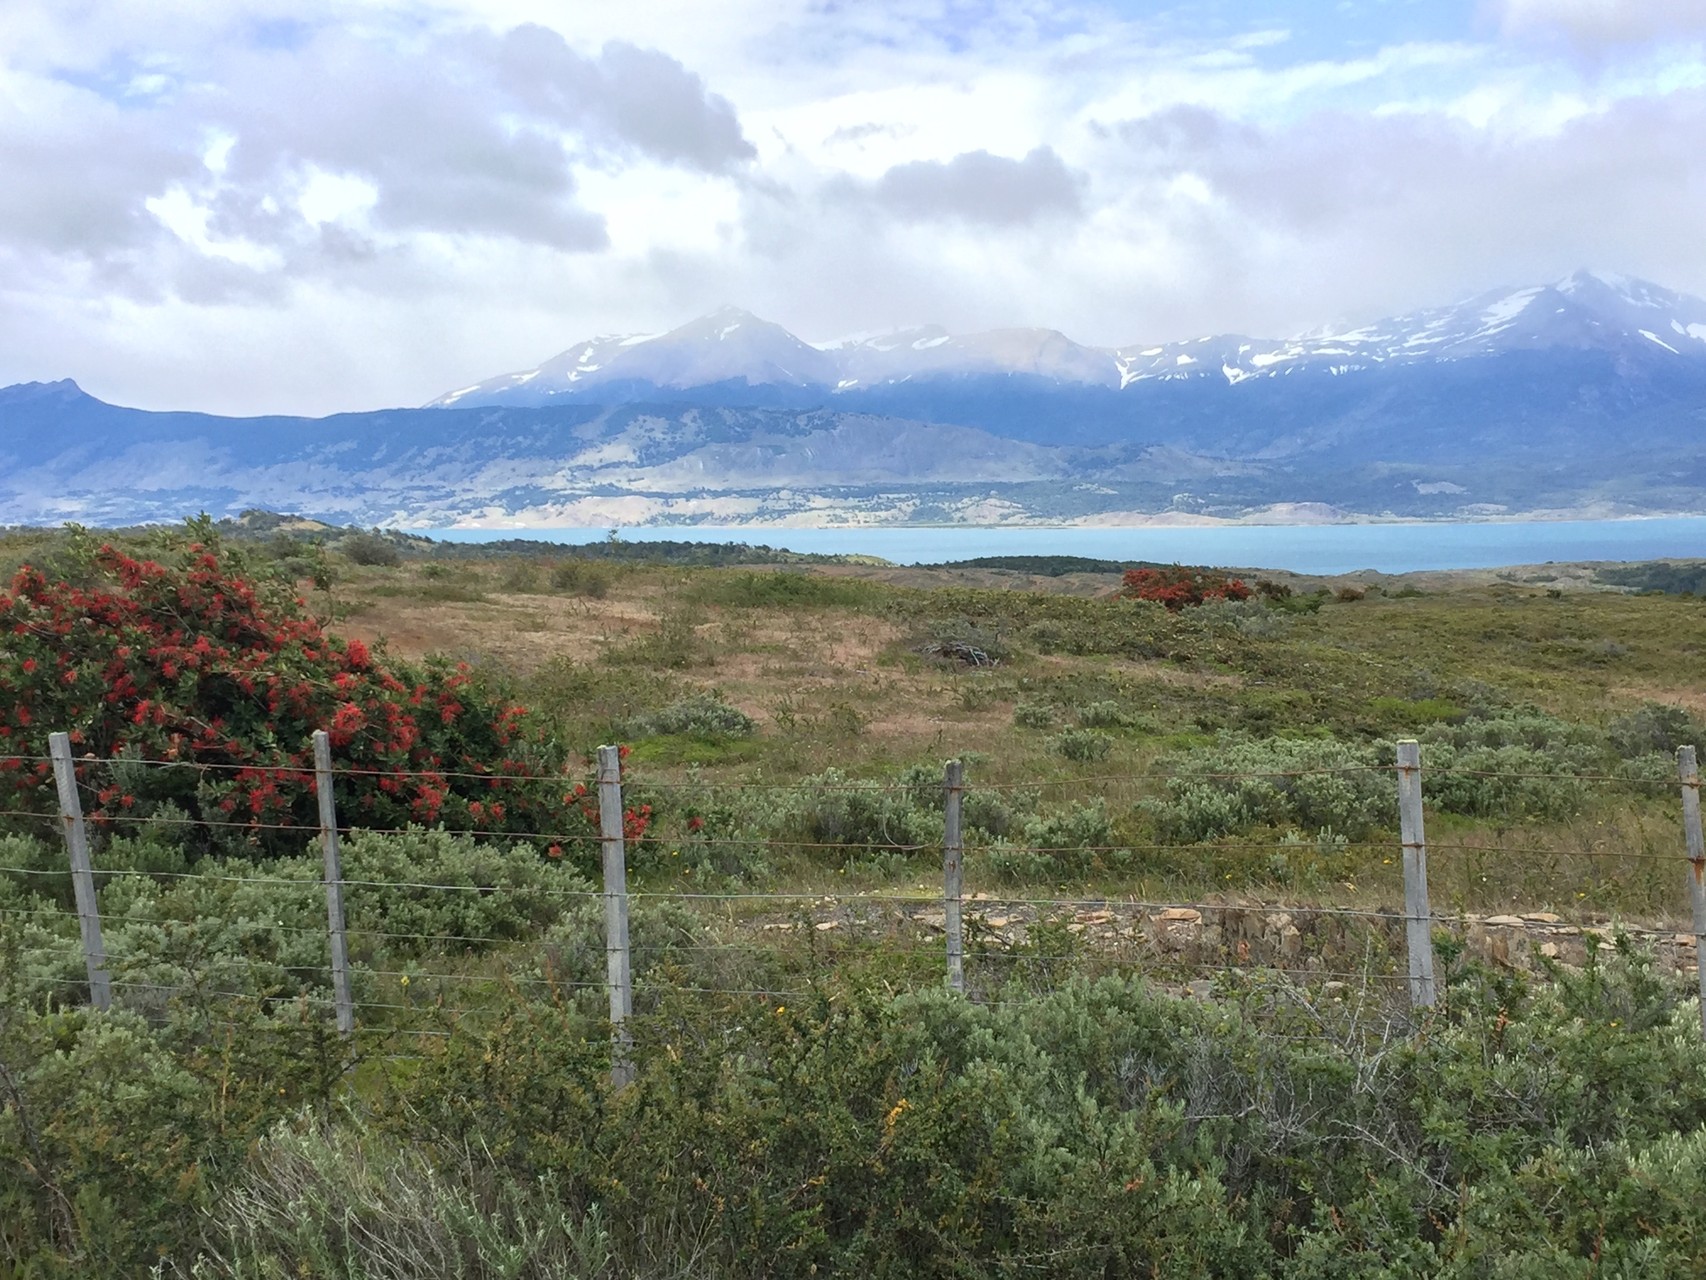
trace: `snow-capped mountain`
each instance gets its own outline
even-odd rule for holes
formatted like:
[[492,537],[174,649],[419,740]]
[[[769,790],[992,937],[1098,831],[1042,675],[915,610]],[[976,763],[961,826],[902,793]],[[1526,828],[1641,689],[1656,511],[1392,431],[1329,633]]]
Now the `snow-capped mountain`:
[[1706,301],[1639,280],[1583,270],[1551,284],[1496,290],[1463,301],[1356,327],[1332,327],[1286,340],[1219,334],[1193,340],[1103,348],[1082,345],[1051,329],[1010,329],[956,336],[936,325],[819,348],[806,344],[781,327],[734,308],[725,308],[664,334],[589,339],[531,370],[504,375],[438,397],[428,407],[480,404],[546,404],[558,397],[629,400],[654,398],[658,390],[767,388],[820,393],[815,397],[783,394],[786,403],[801,403],[923,380],[1010,377],[1118,391],[1148,382],[1208,379],[1233,384],[1308,370],[1339,374],[1377,367],[1469,359],[1526,351],[1600,351],[1621,358],[1706,359]]
[[0,523],[68,519],[105,523],[267,507],[366,523],[505,522],[601,525],[683,521],[1101,521],[1159,512],[1236,516],[1312,503],[1370,515],[1459,517],[1546,511],[1607,514],[1706,512],[1706,302],[1639,281],[1581,272],[1551,284],[1496,291],[1450,306],[1280,341],[1228,336],[1116,349],[1089,348],[1043,328],[957,335],[932,327],[814,348],[777,326],[730,308],[663,334],[593,338],[538,367],[459,390],[425,408],[347,414],[316,420],[149,413],[102,403],[68,382],[0,388]]
[[1582,270],[1552,284],[1492,291],[1461,302],[1353,328],[1330,329],[1282,342],[1238,337],[1214,337],[1142,349],[1117,350],[1123,386],[1148,378],[1219,375],[1230,382],[1306,368],[1327,369],[1335,374],[1379,365],[1454,360],[1547,349],[1601,350],[1620,354],[1653,355],[1657,351],[1706,360],[1706,302],[1644,281]]
[[660,335],[645,334],[599,337],[580,343],[534,369],[501,376],[436,398],[428,407],[489,403],[538,404],[565,392],[590,392],[622,383],[661,388],[692,388],[731,382],[764,385],[813,387],[832,386],[838,381],[837,365],[830,355],[799,340],[782,327],[734,307],[726,307]]

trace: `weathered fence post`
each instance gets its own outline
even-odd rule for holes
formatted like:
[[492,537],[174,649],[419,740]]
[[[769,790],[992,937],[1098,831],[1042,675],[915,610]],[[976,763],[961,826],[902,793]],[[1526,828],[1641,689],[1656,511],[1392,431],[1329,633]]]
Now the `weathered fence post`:
[[1681,786],[1687,855],[1690,865],[1688,881],[1691,901],[1701,1008],[1702,1030],[1706,1036],[1706,840],[1703,836],[1700,800],[1700,783],[1695,746],[1689,745],[1678,748],[1678,763]]
[[624,813],[621,784],[620,749],[615,746],[601,746],[598,751],[598,781],[606,931],[607,977],[613,1034],[612,1085],[619,1090],[633,1081],[632,1036],[626,1022],[632,1012],[632,986],[629,940],[629,920],[625,862]]
[[50,754],[55,774],[63,829],[71,866],[73,885],[92,1006],[101,1011],[110,1008],[111,991],[85,826],[68,735],[57,731],[49,736]]
[[1426,847],[1423,822],[1422,791],[1419,744],[1414,740],[1402,740],[1397,745],[1397,762],[1410,996],[1413,1008],[1431,1007],[1435,1001],[1434,961],[1431,932],[1432,920],[1428,893]]
[[965,989],[962,912],[963,888],[963,845],[962,828],[963,762],[956,760],[947,763],[945,769],[944,844],[944,906],[948,984],[951,989],[963,993]]
[[316,730],[311,737],[316,774],[315,781],[323,856],[333,988],[338,1032],[346,1038],[354,1032],[354,1009],[351,993],[344,910],[340,839],[335,810],[329,736],[324,730]]

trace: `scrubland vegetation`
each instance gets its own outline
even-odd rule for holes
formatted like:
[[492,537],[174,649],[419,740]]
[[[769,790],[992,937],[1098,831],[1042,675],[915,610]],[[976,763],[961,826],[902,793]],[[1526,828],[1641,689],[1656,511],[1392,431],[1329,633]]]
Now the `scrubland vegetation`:
[[[641,552],[445,554],[406,540],[257,530],[237,541],[204,525],[166,536],[8,535],[0,607],[0,899],[0,1276],[648,1276],[1694,1276],[1706,1266],[1696,1201],[1706,1175],[1706,1062],[1691,981],[1621,927],[1677,930],[1686,920],[1673,750],[1702,736],[1701,602],[1620,588],[1692,583],[1675,565],[1601,588],[1578,576],[1446,584],[1244,576],[1249,589],[1133,599],[1121,565],[975,565],[932,571],[870,565],[650,563]],[[1398,885],[1392,741],[1421,740],[1441,917],[1537,911],[1590,927],[1582,957],[1489,956],[1442,928],[1440,1006],[1412,1014],[1395,980]],[[590,751],[625,742],[636,989],[632,1086],[612,1091]],[[43,749],[50,729],[74,732],[93,832],[114,1010],[91,1012],[66,866]],[[335,733],[358,1033],[340,1040],[327,1010],[325,911],[305,739],[318,726]],[[1306,927],[1281,966],[1231,938],[1174,951],[1091,924],[1127,899],[1295,912]],[[942,945],[924,909],[940,901],[943,761],[966,760],[967,888],[991,902],[971,923],[967,997],[942,990]]]

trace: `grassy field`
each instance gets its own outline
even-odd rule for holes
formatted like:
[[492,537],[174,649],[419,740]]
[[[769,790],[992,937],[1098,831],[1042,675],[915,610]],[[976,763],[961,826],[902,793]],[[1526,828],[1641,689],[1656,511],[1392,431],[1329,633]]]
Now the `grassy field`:
[[[1111,699],[1144,723],[1119,737],[1118,762],[1140,766],[1183,734],[1281,731],[1366,736],[1421,730],[1432,722],[1523,703],[1569,719],[1606,722],[1652,701],[1706,711],[1706,639],[1692,626],[1706,614],[1706,602],[1588,587],[1570,589],[1436,574],[1425,593],[1398,577],[1350,601],[1335,594],[1366,589],[1359,579],[1339,580],[1316,612],[1216,606],[1171,618],[1155,608],[1116,601],[1117,575],[1040,577],[989,570],[847,568],[777,571],[585,566],[574,561],[522,560],[350,569],[331,603],[336,629],[411,655],[440,650],[509,673],[572,734],[614,730],[625,717],[695,691],[717,691],[757,720],[763,732],[732,761],[676,743],[682,764],[766,769],[784,776],[835,762],[862,772],[973,749],[990,757],[991,779],[1058,775],[1034,734],[1012,723],[1018,702],[1047,702],[1070,724],[1075,707]],[[929,640],[961,635],[984,640],[1001,661],[991,670],[929,660],[916,651]]]
[[[1438,903],[1461,911],[1552,910],[1669,922],[1685,907],[1670,858],[1679,841],[1668,753],[1695,731],[1706,697],[1699,600],[1597,586],[1592,569],[1572,566],[1402,578],[1361,575],[1327,581],[1270,574],[1294,593],[1278,603],[1217,604],[1178,613],[1118,598],[1118,576],[864,566],[696,569],[515,556],[347,569],[328,603],[339,630],[411,654],[443,650],[503,676],[580,752],[611,739],[633,743],[630,774],[638,784],[794,784],[836,770],[847,778],[879,780],[965,758],[971,789],[985,788],[1009,816],[972,839],[1016,841],[1024,823],[1094,804],[1108,819],[1102,842],[1134,855],[998,871],[974,851],[971,873],[984,889],[1026,878],[1077,891],[1195,897],[1230,890],[1355,902],[1392,901],[1394,808],[1358,819],[1359,830],[1311,828],[1303,811],[1193,838],[1155,809],[1168,798],[1166,775],[1230,759],[1251,770],[1326,759],[1388,764],[1393,738],[1421,736],[1425,766],[1477,749],[1488,772],[1591,775],[1545,796],[1515,782],[1430,809]],[[846,870],[797,856],[774,870],[788,884],[847,884]],[[924,652],[944,640],[983,648],[996,664],[981,668]],[[861,885],[932,877],[891,863],[853,868]],[[726,703],[751,729],[730,732],[704,710]]]

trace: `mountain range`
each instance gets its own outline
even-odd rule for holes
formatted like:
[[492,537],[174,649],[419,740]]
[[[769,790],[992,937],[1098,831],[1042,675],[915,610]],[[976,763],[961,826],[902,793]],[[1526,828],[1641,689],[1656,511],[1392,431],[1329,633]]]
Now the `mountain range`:
[[1706,511],[1706,302],[1644,281],[1583,271],[1549,284],[1497,290],[1449,306],[1280,340],[1231,335],[1113,348],[1084,346],[1053,330],[1016,329],[961,335],[929,327],[817,346],[747,312],[728,307],[663,334],[589,338],[536,367],[451,391],[420,407],[302,419],[154,413],[105,404],[66,380],[0,389],[0,522],[125,522],[268,506],[349,522],[434,526],[457,523],[526,524],[1129,521],[1151,518],[1453,517]]
[[1582,271],[1550,285],[1494,291],[1451,305],[1344,330],[1329,329],[1282,341],[1225,334],[1181,342],[1108,348],[1082,346],[1054,329],[1009,329],[957,336],[935,325],[821,346],[808,345],[782,327],[730,306],[663,334],[608,335],[583,341],[534,368],[497,377],[438,396],[428,407],[480,404],[546,404],[567,397],[625,401],[741,384],[816,402],[827,394],[844,401],[910,383],[997,377],[1033,379],[1059,386],[1143,393],[1147,382],[1166,381],[1240,382],[1307,372],[1343,373],[1544,350],[1603,351],[1625,359],[1706,359],[1706,302],[1643,281]]

